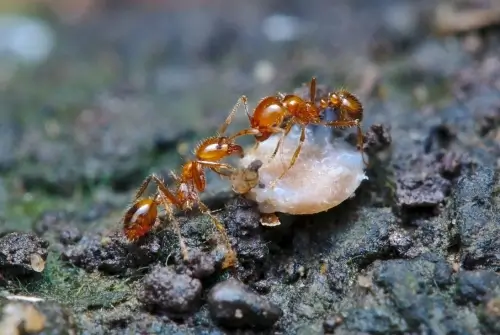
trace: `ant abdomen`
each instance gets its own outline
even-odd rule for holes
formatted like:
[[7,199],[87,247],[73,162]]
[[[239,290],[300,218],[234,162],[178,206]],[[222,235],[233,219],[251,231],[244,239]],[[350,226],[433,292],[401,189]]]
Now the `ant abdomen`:
[[138,239],[148,233],[156,222],[157,214],[157,205],[154,199],[149,198],[143,199],[136,202],[129,208],[124,217],[124,233],[129,240],[133,241]]

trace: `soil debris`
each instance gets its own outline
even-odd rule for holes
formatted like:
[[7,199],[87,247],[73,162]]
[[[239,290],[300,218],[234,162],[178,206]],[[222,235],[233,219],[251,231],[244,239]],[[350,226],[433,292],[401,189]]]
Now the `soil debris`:
[[0,238],[0,268],[4,276],[8,275],[13,276],[27,275],[39,273],[43,270],[46,259],[47,259],[49,243],[42,239],[31,233],[21,233],[15,232],[6,235]]
[[463,170],[463,166],[469,166],[469,161],[465,156],[454,151],[449,151],[443,149],[430,153],[421,153],[407,157],[404,165],[396,165],[396,190],[395,194],[396,198],[397,211],[405,222],[411,222],[413,216],[417,217],[438,215],[444,204],[451,193],[453,183]]
[[392,138],[390,132],[390,127],[385,126],[381,124],[373,124],[364,135],[364,144],[363,148],[369,155],[373,155],[386,149],[390,146],[392,142]]
[[130,270],[146,266],[158,260],[162,257],[166,257],[167,250],[163,249],[162,240],[157,236],[150,235],[138,243],[128,243],[119,231],[108,236],[97,234],[86,234],[75,244],[67,246],[63,251],[61,256],[63,260],[89,271],[98,270],[110,274],[123,274]]
[[398,178],[398,188],[396,194],[398,201],[398,205],[405,210],[427,208],[434,208],[444,201],[451,187],[451,183],[445,179],[439,176],[419,176],[410,173],[406,173]]
[[458,274],[457,282],[456,299],[460,304],[470,303],[477,304],[485,301],[486,299],[490,298],[492,293],[500,289],[500,276],[492,271],[484,270],[477,271],[463,271]]
[[266,271],[269,254],[269,250],[265,236],[265,231],[260,222],[260,214],[255,203],[242,197],[236,197],[229,201],[225,208],[224,217],[224,221],[229,234],[232,238],[232,244],[237,253],[239,263],[237,268],[238,278],[246,283],[255,281],[263,277]]
[[456,238],[460,246],[459,256],[462,267],[468,270],[479,269],[490,269],[494,271],[500,270],[500,260],[498,256],[500,253],[500,224],[500,215],[497,207],[499,203],[495,203],[493,198],[498,187],[498,182],[496,174],[494,170],[487,167],[480,166],[473,171],[462,177],[458,182],[452,196],[452,205],[451,219],[454,224]]
[[500,294],[497,292],[494,297],[488,300],[481,308],[478,312],[478,318],[481,322],[481,327],[484,334],[495,334],[500,333]]

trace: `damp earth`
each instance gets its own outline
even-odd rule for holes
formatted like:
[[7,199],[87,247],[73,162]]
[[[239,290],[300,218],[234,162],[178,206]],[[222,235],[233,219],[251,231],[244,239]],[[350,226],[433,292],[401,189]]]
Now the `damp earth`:
[[[15,333],[74,334],[472,334],[500,334],[500,159],[500,37],[493,14],[499,11],[494,1],[398,1],[394,0],[317,2],[290,1],[208,2],[102,1],[90,0],[63,6],[45,0],[25,9],[22,0],[0,10],[0,170],[0,327]],[[365,152],[371,157],[367,176],[353,197],[325,213],[295,216],[280,214],[281,226],[262,227],[256,204],[233,193],[229,182],[209,173],[207,191],[202,197],[224,225],[239,259],[235,270],[221,270],[225,251],[209,218],[194,211],[176,215],[189,252],[189,262],[183,262],[176,233],[166,221],[135,243],[126,242],[119,222],[141,181],[152,172],[171,182],[169,171],[180,166],[198,140],[213,134],[242,94],[248,96],[251,108],[263,97],[278,91],[309,95],[304,85],[313,76],[318,77],[318,96],[341,86],[357,94],[364,105]],[[242,109],[231,126],[235,130],[248,126]],[[355,129],[332,132],[355,141]],[[325,129],[313,129],[319,137]]]

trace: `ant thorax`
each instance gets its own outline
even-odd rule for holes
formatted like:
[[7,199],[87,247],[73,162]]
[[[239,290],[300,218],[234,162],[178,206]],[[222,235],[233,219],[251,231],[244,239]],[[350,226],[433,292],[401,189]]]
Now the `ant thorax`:
[[263,164],[259,171],[260,183],[267,186],[263,188],[255,187],[245,195],[259,204],[259,210],[263,213],[270,213],[279,212],[293,214],[312,214],[324,211],[336,206],[352,196],[363,180],[367,178],[364,171],[365,167],[361,153],[352,145],[348,143],[342,138],[331,139],[322,131],[316,133],[307,127],[305,142],[295,164],[282,179],[277,182],[274,188],[268,187],[269,183],[277,178],[284,170],[289,163],[299,140],[300,134],[299,129],[293,129],[286,138],[282,147],[273,159],[269,160],[279,140],[279,136],[275,134],[256,148],[248,150],[245,156],[240,162],[241,166],[245,167],[255,160],[261,160]]

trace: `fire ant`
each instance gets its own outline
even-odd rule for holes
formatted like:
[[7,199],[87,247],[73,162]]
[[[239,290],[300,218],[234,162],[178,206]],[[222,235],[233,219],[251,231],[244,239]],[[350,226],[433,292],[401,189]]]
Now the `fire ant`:
[[[278,93],[274,96],[268,96],[261,100],[254,110],[252,116],[249,112],[246,96],[241,96],[237,104],[243,103],[250,123],[250,128],[242,130],[229,138],[232,140],[243,135],[253,135],[257,141],[256,146],[278,132],[282,134],[270,159],[275,157],[285,138],[289,133],[294,125],[298,125],[301,131],[298,145],[288,166],[276,180],[271,183],[272,188],[292,168],[296,161],[305,139],[307,125],[321,125],[344,128],[358,126],[358,150],[362,150],[363,137],[360,126],[363,114],[362,105],[354,95],[344,90],[329,93],[328,99],[321,99],[319,106],[315,104],[316,96],[316,78],[312,77],[310,84],[309,101],[294,94],[286,94]],[[328,106],[339,111],[338,120],[330,122],[322,122],[321,115]],[[237,111],[234,108],[228,119]],[[363,160],[366,165],[365,159],[363,154]]]
[[[179,237],[184,260],[187,260],[187,251],[181,236],[177,223],[173,217],[173,208],[184,211],[191,210],[193,205],[197,204],[202,213],[208,215],[221,234],[228,250],[228,254],[223,264],[223,269],[235,265],[236,257],[224,227],[215,216],[213,216],[209,209],[199,198],[199,194],[205,190],[206,184],[205,169],[209,169],[224,177],[230,177],[236,169],[231,166],[219,161],[234,154],[243,157],[243,148],[234,142],[234,140],[223,135],[231,121],[229,116],[218,131],[216,136],[210,137],[200,142],[194,151],[195,159],[187,162],[182,166],[180,176],[172,175],[176,184],[175,191],[170,191],[162,180],[154,175],[148,176],[137,191],[133,204],[125,214],[123,218],[124,232],[128,240],[136,240],[149,232],[157,220],[158,206],[163,205],[170,218],[174,223]],[[156,182],[157,190],[155,197],[139,200],[151,181]],[[230,114],[230,116],[234,114],[234,109],[239,108],[237,103]]]

